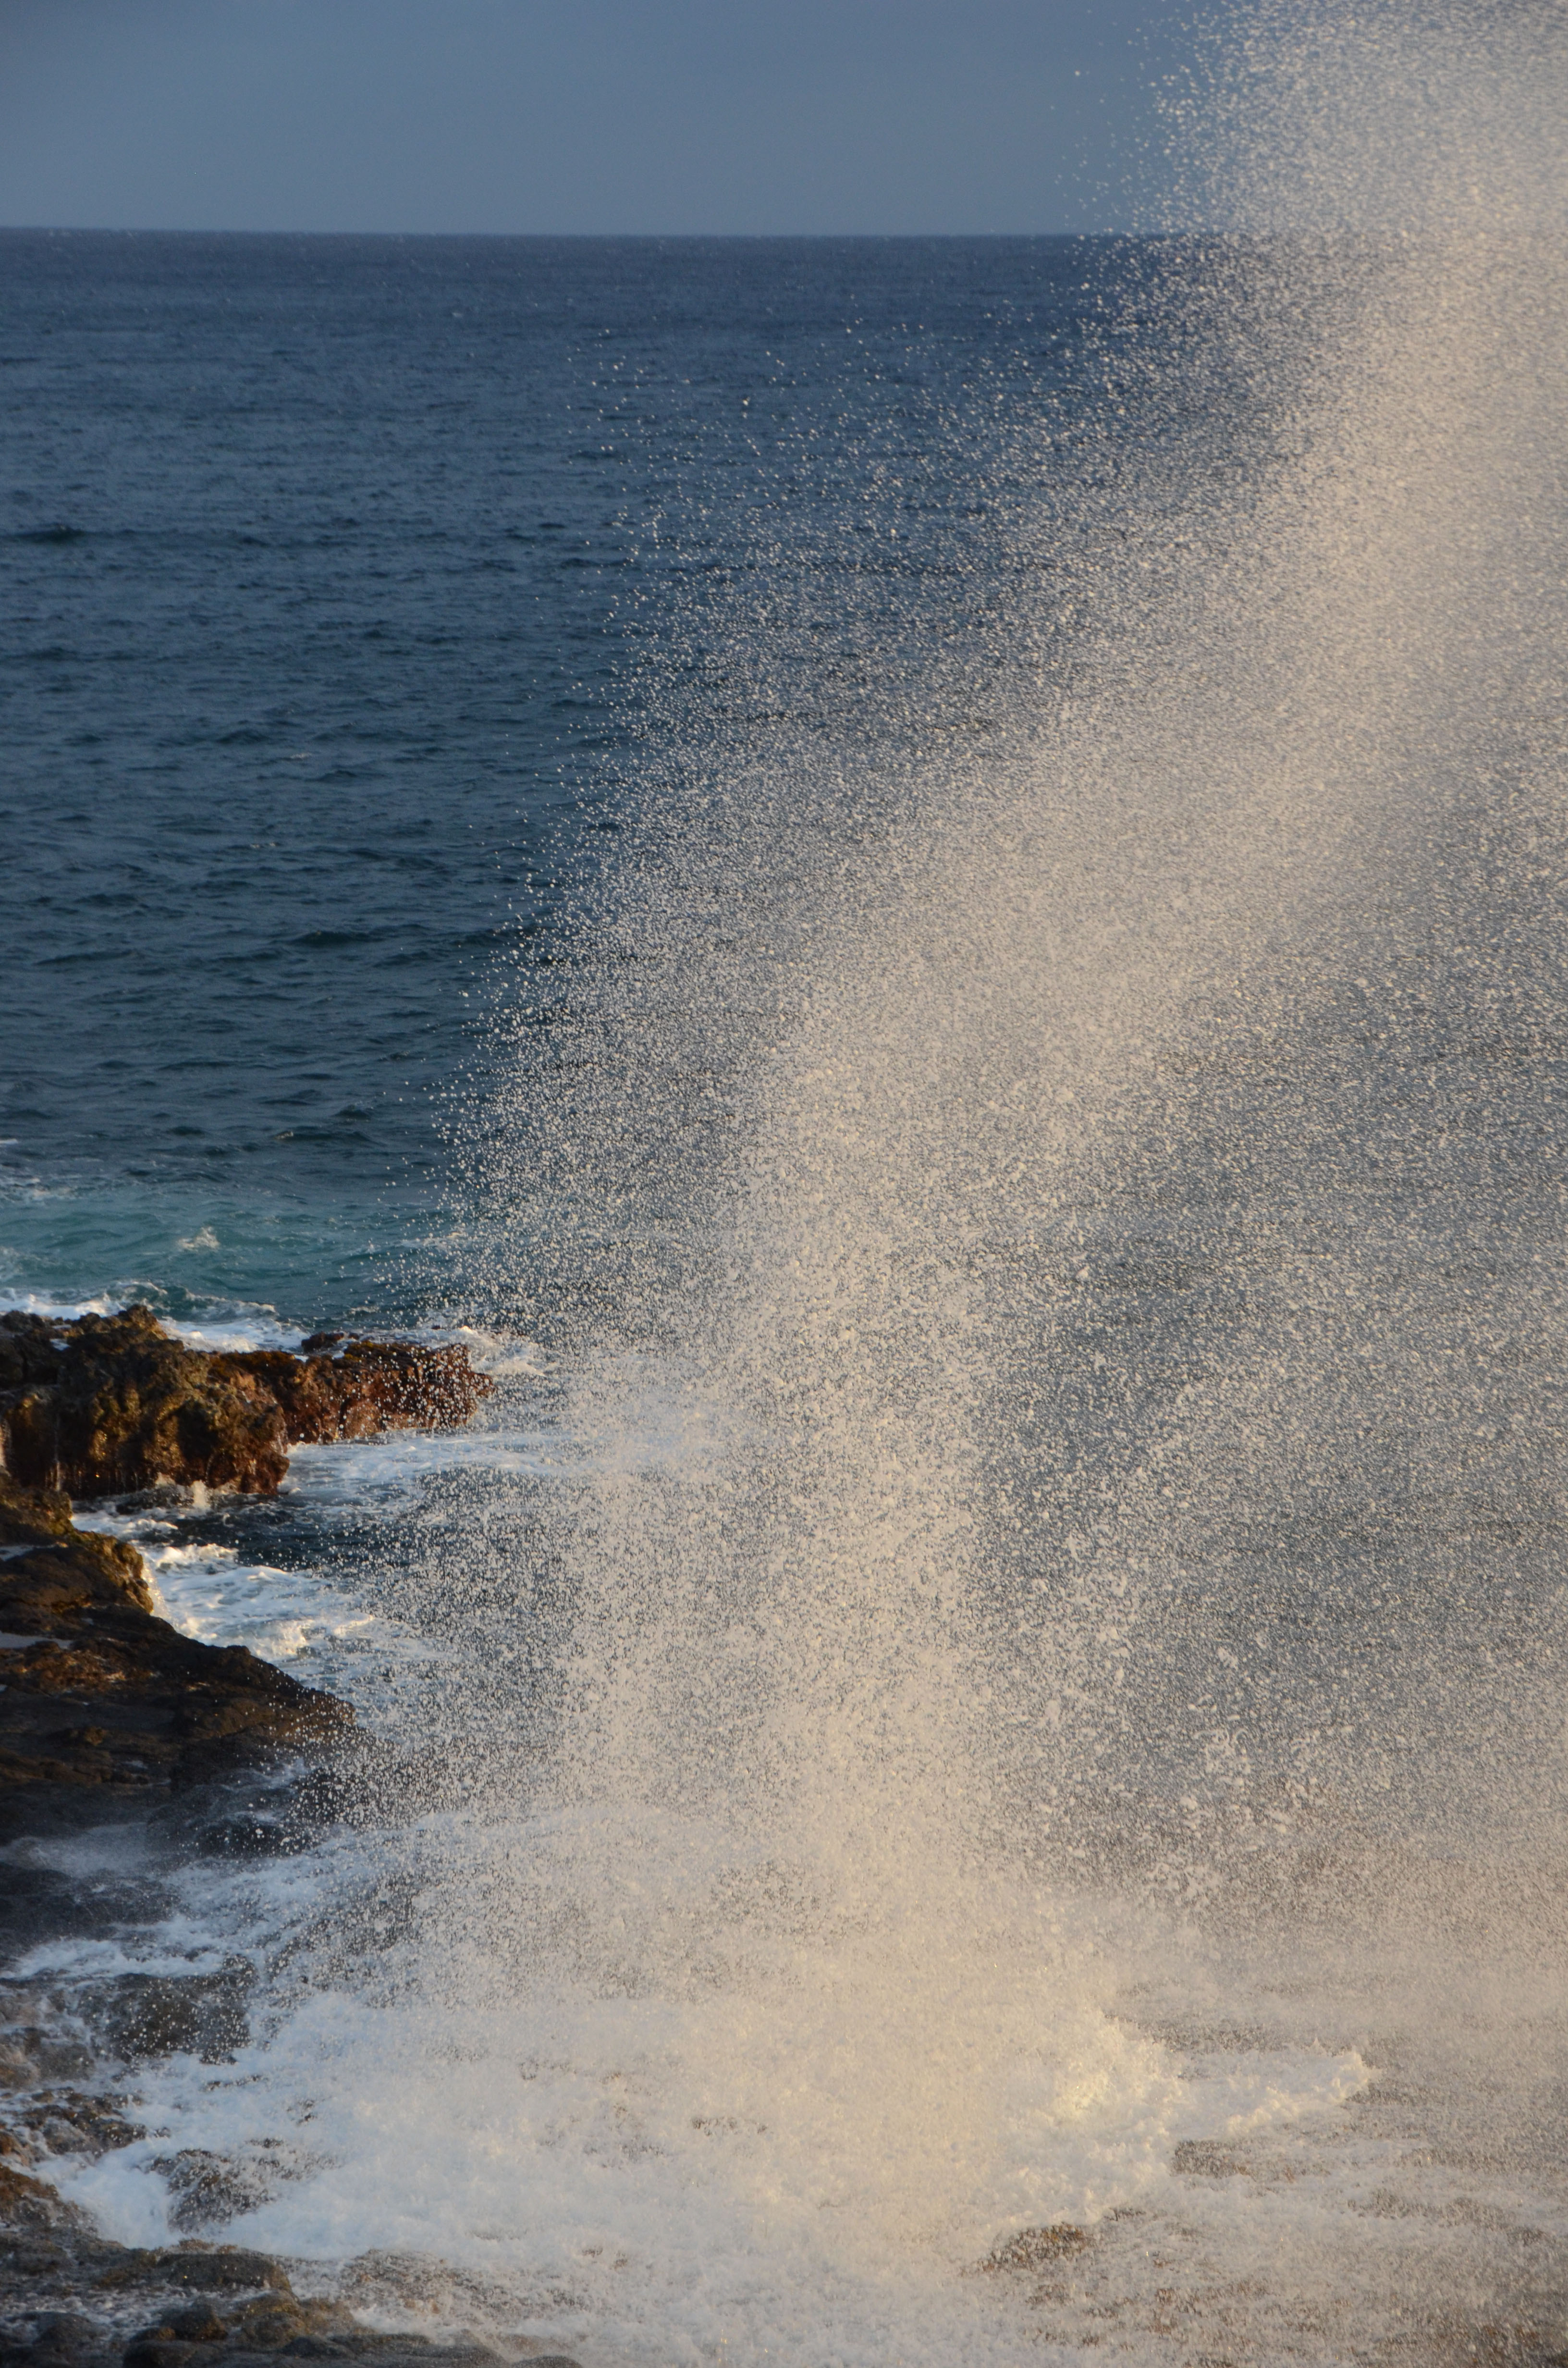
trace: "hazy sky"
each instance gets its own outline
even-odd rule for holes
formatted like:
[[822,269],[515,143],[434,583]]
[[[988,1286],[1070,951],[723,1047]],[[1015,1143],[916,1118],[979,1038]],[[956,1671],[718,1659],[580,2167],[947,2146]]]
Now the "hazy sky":
[[1035,232],[1125,223],[1162,179],[1151,89],[1180,60],[1182,0],[0,0],[0,224],[157,228],[581,233]]

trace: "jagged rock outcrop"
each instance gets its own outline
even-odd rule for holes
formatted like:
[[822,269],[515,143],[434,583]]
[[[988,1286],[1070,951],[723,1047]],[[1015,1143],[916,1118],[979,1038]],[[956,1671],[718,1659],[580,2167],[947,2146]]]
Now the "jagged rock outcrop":
[[137,1487],[159,1478],[259,1491],[275,1491],[287,1469],[288,1438],[284,1413],[267,1386],[230,1359],[200,1354],[170,1337],[148,1309],[133,1306],[118,1315],[59,1322],[15,1312],[0,1316],[0,1440],[6,1468],[24,1486],[61,1488],[80,1497]]
[[23,1488],[0,1473],[0,1842],[56,1825],[84,1790],[105,1804],[187,1786],[268,1757],[340,1737],[353,1723],[347,1708],[241,1648],[217,1648],[185,1636],[155,1614],[141,1557],[131,1546],[74,1529],[64,1496]]
[[365,1439],[396,1428],[450,1429],[467,1422],[494,1384],[474,1370],[465,1349],[318,1333],[306,1342],[301,1358],[274,1350],[235,1355],[232,1363],[268,1389],[281,1408],[290,1443]]
[[20,1484],[88,1497],[168,1481],[266,1494],[278,1488],[292,1442],[368,1438],[391,1428],[453,1428],[469,1418],[494,1384],[474,1371],[464,1349],[328,1335],[315,1335],[301,1358],[283,1352],[211,1352],[194,1349],[170,1336],[148,1308],[132,1305],[118,1315],[54,1320],[17,1311],[0,1316],[0,1463]]

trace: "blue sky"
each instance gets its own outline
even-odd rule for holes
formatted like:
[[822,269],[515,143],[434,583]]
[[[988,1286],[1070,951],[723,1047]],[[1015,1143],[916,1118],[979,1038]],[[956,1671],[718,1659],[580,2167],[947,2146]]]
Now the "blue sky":
[[1018,233],[1126,225],[1158,202],[1164,168],[1152,91],[1184,56],[1181,0],[0,0],[0,223],[80,227],[506,233]]

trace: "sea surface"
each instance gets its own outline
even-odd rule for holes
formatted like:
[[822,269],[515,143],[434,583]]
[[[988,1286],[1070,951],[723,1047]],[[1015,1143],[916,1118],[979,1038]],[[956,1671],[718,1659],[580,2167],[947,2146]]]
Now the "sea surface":
[[[1003,654],[983,634],[1024,558],[998,547],[994,514],[1036,492],[1036,454],[996,467],[1009,430],[1026,439],[1041,398],[1063,398],[1094,438],[1106,314],[1134,257],[1070,242],[699,242],[205,238],[9,233],[5,236],[4,926],[15,951],[4,1081],[5,1281],[15,1295],[139,1292],[177,1314],[268,1302],[290,1321],[409,1313],[401,1250],[449,1223],[454,1180],[442,1137],[485,1059],[485,1014],[551,953],[551,928],[650,775],[676,796],[691,739],[765,736],[779,647],[733,646],[745,611],[760,643],[787,636],[800,677],[799,721],[827,731],[864,702],[871,733],[889,732],[887,666],[909,640],[976,639],[975,729]],[[941,472],[955,445],[970,464],[958,482]]]
[[290,1343],[328,1321],[465,1340],[498,1391],[471,1431],[298,1452],[279,1499],[84,1513],[142,1544],[171,1618],[349,1695],[383,1770],[371,1811],[238,1861],[114,1832],[54,1848],[118,1909],[9,1969],[38,2011],[81,2033],[117,1974],[248,1967],[250,2033],[231,2060],[101,2067],[145,2137],[50,2173],[125,2241],[227,2235],[381,2318],[615,2362],[884,2368],[1034,2360],[1545,2362],[1568,2343],[1564,1347],[1568,1326],[1568,717],[1562,687],[1562,241],[1438,211],[1409,240],[562,241],[0,234],[1,1296],[37,1309],[148,1304],[196,1341]]

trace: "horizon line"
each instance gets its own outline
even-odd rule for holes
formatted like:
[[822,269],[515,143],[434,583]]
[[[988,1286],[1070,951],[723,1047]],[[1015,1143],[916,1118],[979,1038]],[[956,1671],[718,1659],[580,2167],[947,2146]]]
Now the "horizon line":
[[920,231],[662,231],[417,230],[224,227],[156,224],[122,225],[0,222],[0,237],[209,238],[259,239],[380,240],[397,243],[480,241],[501,243],[741,244],[995,243],[1165,238],[1199,233],[1206,225],[1187,232],[1111,225],[1054,230]]

